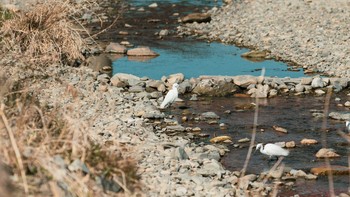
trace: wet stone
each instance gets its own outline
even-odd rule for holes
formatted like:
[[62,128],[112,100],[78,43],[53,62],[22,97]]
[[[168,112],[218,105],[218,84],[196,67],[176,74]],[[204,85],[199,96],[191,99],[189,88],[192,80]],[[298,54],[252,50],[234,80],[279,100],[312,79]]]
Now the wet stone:
[[206,120],[215,119],[219,119],[220,117],[214,112],[205,112],[201,114],[200,117],[201,120]]

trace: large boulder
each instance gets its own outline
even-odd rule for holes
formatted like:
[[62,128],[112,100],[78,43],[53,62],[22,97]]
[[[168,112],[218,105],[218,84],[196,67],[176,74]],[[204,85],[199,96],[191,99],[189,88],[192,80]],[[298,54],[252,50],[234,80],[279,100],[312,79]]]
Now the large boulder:
[[120,73],[116,73],[111,79],[111,84],[114,86],[116,86],[120,87],[120,83],[125,84],[129,86],[134,86],[140,83],[141,83],[141,81],[139,77],[130,74]]
[[223,96],[230,95],[234,93],[238,90],[238,87],[234,84],[230,82],[222,81],[215,81],[211,79],[204,79],[197,83],[196,85],[192,91],[192,93],[194,93],[199,95],[216,96]]

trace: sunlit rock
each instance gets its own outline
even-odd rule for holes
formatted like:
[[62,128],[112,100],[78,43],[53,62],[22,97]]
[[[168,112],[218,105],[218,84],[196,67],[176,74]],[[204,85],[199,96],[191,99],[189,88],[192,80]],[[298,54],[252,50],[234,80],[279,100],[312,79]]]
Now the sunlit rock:
[[159,54],[153,51],[148,47],[139,47],[137,48],[131,49],[127,51],[127,55],[130,56],[158,56]]
[[328,157],[326,158],[340,157],[340,155],[336,153],[333,149],[327,148],[323,148],[321,149],[316,153],[316,157],[319,158],[324,158]]

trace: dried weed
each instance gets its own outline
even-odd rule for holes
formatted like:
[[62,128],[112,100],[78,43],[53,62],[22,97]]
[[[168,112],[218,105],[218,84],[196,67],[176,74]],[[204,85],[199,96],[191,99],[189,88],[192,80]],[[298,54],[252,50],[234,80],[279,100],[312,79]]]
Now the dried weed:
[[[65,196],[69,195],[76,196],[100,196],[104,194],[110,196],[131,196],[139,190],[138,176],[136,174],[136,162],[132,159],[123,157],[120,151],[126,148],[111,140],[108,144],[97,144],[89,135],[91,131],[87,122],[80,120],[80,115],[75,113],[69,106],[56,108],[49,108],[41,107],[37,99],[37,94],[41,89],[28,91],[25,84],[10,86],[17,89],[8,89],[0,94],[0,159],[4,164],[5,168],[9,169],[7,175],[12,177],[13,183],[4,178],[0,186],[0,191],[8,192],[10,196],[23,196],[24,194],[38,196]],[[71,170],[67,167],[77,159],[87,165],[89,172],[81,170]],[[4,89],[8,81],[5,76],[0,74],[0,90]],[[54,159],[58,157],[63,159],[63,164]],[[11,184],[15,185],[9,192],[7,186]],[[0,173],[5,173],[2,166],[0,166]],[[119,188],[117,193],[111,186]]]
[[21,58],[28,58],[27,60],[37,65],[35,66],[47,66],[53,63],[60,63],[71,64],[78,60],[83,58],[81,51],[84,45],[84,41],[79,34],[73,27],[73,20],[71,16],[74,12],[74,7],[67,1],[49,0],[37,4],[31,9],[16,13],[12,13],[13,18],[8,20],[3,21],[0,31],[0,35],[3,52],[8,53]]

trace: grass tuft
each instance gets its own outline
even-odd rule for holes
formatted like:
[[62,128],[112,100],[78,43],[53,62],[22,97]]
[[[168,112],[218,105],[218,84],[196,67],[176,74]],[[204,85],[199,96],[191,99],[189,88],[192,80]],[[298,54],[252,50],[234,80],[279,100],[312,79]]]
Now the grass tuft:
[[0,31],[0,35],[3,52],[11,52],[14,54],[20,54],[21,58],[28,57],[29,61],[42,66],[46,66],[53,63],[57,63],[72,64],[76,61],[83,58],[81,51],[84,44],[84,41],[79,34],[73,27],[72,13],[74,13],[74,7],[67,1],[49,0],[37,4],[30,9],[16,13],[7,13],[3,14],[7,20],[2,21],[2,25]]

